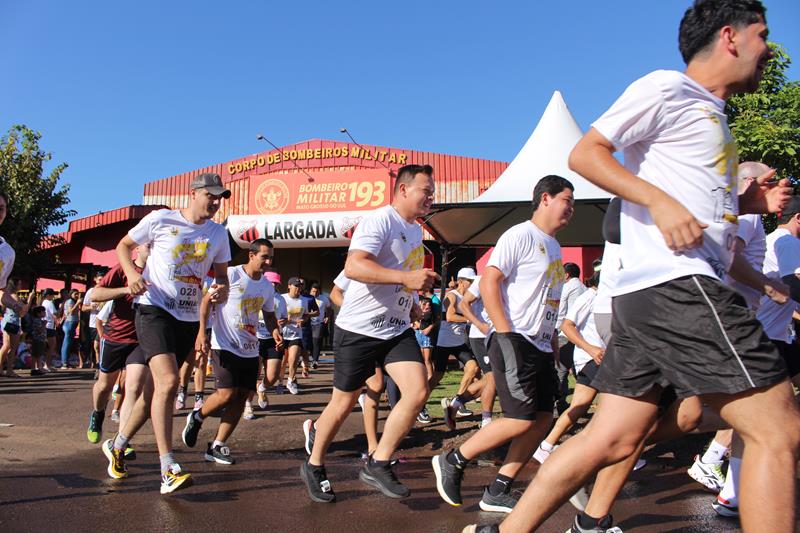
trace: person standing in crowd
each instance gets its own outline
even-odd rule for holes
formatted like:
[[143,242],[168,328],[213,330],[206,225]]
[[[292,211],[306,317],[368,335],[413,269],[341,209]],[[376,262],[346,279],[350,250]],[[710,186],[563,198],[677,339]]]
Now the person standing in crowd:
[[311,364],[311,369],[317,369],[323,340],[323,332],[327,329],[328,323],[332,315],[332,310],[330,300],[328,296],[322,293],[319,282],[313,281],[308,294],[314,299],[318,309],[318,314],[311,317],[312,339]]
[[[748,454],[743,458],[740,506],[742,528],[746,531],[789,531],[795,528],[796,460],[800,443],[800,416],[781,356],[742,297],[722,282],[731,260],[738,213],[781,210],[790,192],[788,179],[770,185],[766,174],[737,198],[735,142],[727,126],[724,101],[734,94],[755,91],[770,57],[764,6],[756,0],[696,0],[680,23],[679,46],[687,67],[685,72],[659,70],[633,82],[572,150],[569,166],[596,185],[622,198],[622,265],[614,293],[613,338],[593,383],[602,394],[597,410],[586,428],[550,455],[500,530],[527,531],[537,528],[598,469],[629,457],[639,446],[658,415],[658,401],[664,384],[672,384],[679,399],[697,396],[716,411],[742,436]],[[624,149],[625,167],[612,154],[619,149]]]
[[211,347],[215,364],[216,391],[197,409],[188,414],[182,437],[183,442],[189,447],[194,447],[204,419],[214,412],[222,411],[220,424],[213,442],[209,442],[204,456],[206,460],[231,466],[235,462],[226,443],[236,428],[249,395],[256,391],[259,369],[259,343],[256,335],[259,319],[259,312],[263,314],[266,326],[276,344],[280,344],[282,340],[274,311],[274,287],[263,274],[270,264],[274,253],[272,243],[266,239],[256,239],[250,243],[247,264],[228,268],[228,278],[230,285],[230,295],[225,303],[216,305],[213,313],[208,313],[214,294],[214,288],[210,289],[203,299],[200,311],[200,324],[196,345],[197,349],[206,344],[206,317],[211,315],[212,328]]
[[569,393],[569,385],[568,380],[569,374],[573,369],[573,354],[576,347],[561,330],[562,323],[575,301],[586,289],[580,278],[581,271],[578,265],[570,262],[564,264],[565,280],[562,292],[562,296],[559,306],[556,328],[559,333],[559,355],[556,367],[559,380],[559,397],[556,404],[556,410],[559,415],[565,411],[569,406],[566,400]]
[[310,295],[309,290],[309,282],[303,277],[298,277],[301,284],[300,298],[304,301],[308,311],[308,320],[304,321],[301,330],[301,355],[300,359],[301,369],[301,374],[303,378],[309,378],[310,357],[313,341],[313,333],[311,319],[319,316],[319,310],[315,298]]
[[356,402],[366,379],[375,373],[376,366],[381,366],[396,381],[402,397],[390,413],[377,447],[359,474],[360,479],[377,488],[385,495],[395,498],[405,498],[411,492],[396,477],[391,460],[392,454],[410,429],[428,396],[427,377],[420,350],[411,326],[411,310],[416,307],[416,291],[431,288],[439,277],[434,271],[425,268],[421,226],[415,221],[429,212],[435,190],[432,166],[407,165],[399,169],[394,187],[392,203],[365,216],[354,231],[345,265],[345,274],[350,281],[335,329],[334,387],[331,399],[316,423],[315,436],[309,459],[301,464],[300,475],[312,501],[328,503],[337,499],[324,467],[326,450]]
[[[47,373],[46,355],[47,351],[47,331],[46,312],[44,306],[37,306],[31,309],[30,314],[31,318],[30,327],[32,339],[31,351],[32,359],[32,365],[31,376],[37,376]],[[30,294],[36,294],[32,290]]]
[[55,290],[48,288],[43,291],[43,298],[42,305],[45,309],[47,337],[47,348],[45,362],[45,369],[49,372],[54,370],[56,366],[57,348],[57,326],[59,321],[57,308],[54,302]]
[[[22,332],[21,327],[21,316],[17,310],[20,309],[20,305],[24,305],[24,309],[28,309],[35,294],[32,290],[25,305],[20,300],[18,294],[18,280],[10,279],[7,284],[3,295],[7,294],[9,298],[16,303],[13,305],[6,305],[1,324],[2,328],[2,338],[3,342],[0,348],[0,369],[5,368],[4,375],[7,377],[17,378],[21,377],[14,370],[14,366],[17,356],[17,350]],[[32,368],[37,368],[33,363]]]
[[81,311],[90,313],[88,323],[90,349],[91,353],[89,358],[92,363],[99,362],[100,339],[98,338],[96,326],[96,317],[102,305],[92,301],[92,295],[94,288],[103,278],[103,273],[96,273],[93,279],[94,283],[93,287],[88,289],[84,297]]
[[573,184],[561,177],[550,174],[538,181],[533,192],[533,214],[530,220],[512,227],[499,238],[481,278],[480,293],[493,328],[489,338],[488,352],[498,395],[504,416],[481,428],[460,446],[443,452],[432,459],[437,490],[444,501],[453,506],[462,506],[461,484],[466,466],[481,454],[511,442],[504,462],[490,486],[486,487],[479,505],[483,511],[510,513],[517,502],[511,491],[513,481],[525,465],[551,425],[557,389],[553,354],[558,347],[555,327],[564,274],[561,259],[561,248],[554,235],[568,224],[574,212]]
[[[213,303],[224,303],[228,295],[227,265],[230,260],[228,236],[224,227],[211,220],[220,208],[222,198],[230,198],[230,190],[224,187],[218,174],[204,173],[194,178],[190,185],[188,206],[180,210],[163,209],[149,213],[117,244],[117,254],[127,279],[130,292],[137,296],[136,327],[139,342],[153,379],[152,420],[158,448],[162,479],[161,494],[169,493],[184,485],[190,477],[175,460],[172,453],[172,407],[178,383],[178,369],[194,347],[199,325],[199,311],[203,279],[213,264],[215,278]],[[131,258],[131,251],[135,246],[152,243],[151,254],[143,272],[137,272]]]
[[61,363],[62,367],[68,367],[72,368],[76,367],[68,361],[79,321],[79,314],[81,305],[80,294],[77,289],[71,289],[68,294],[68,298],[63,302],[62,313],[63,318],[62,327],[64,335],[61,351]]

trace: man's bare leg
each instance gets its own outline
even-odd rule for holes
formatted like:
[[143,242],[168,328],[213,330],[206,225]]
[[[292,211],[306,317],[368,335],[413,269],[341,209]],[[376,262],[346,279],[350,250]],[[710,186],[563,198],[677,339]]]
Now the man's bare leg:
[[120,420],[119,429],[125,428],[138,399],[144,392],[145,386],[149,379],[149,368],[145,365],[135,364],[131,364],[126,366],[126,376],[125,387],[126,393],[120,408]]
[[330,401],[314,424],[315,428],[315,437],[311,455],[308,462],[315,467],[324,465],[327,450],[343,422],[351,412],[360,393],[360,389],[352,391],[343,391],[334,387]]
[[161,456],[172,452],[173,409],[172,404],[178,385],[178,370],[175,355],[170,353],[154,355],[149,361],[149,365],[154,385],[154,390],[151,408],[151,417],[158,450]]
[[378,443],[378,413],[380,398],[384,388],[384,376],[382,370],[376,368],[376,373],[366,381],[366,396],[364,401],[363,412],[364,426],[368,447],[368,454],[372,453],[377,449]]
[[388,461],[403,438],[407,435],[420,411],[425,404],[429,394],[425,366],[421,363],[410,361],[398,361],[385,366],[386,373],[396,382],[401,394],[401,398],[391,411],[386,421],[382,435],[372,457],[377,461]]

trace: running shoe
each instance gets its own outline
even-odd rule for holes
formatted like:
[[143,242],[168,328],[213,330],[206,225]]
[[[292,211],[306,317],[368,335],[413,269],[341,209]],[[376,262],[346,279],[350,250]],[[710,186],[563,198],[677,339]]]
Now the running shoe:
[[280,395],[287,393],[283,385],[279,383],[275,386],[275,394]]
[[556,446],[550,451],[548,451],[542,448],[541,443],[537,448],[532,457],[541,464],[542,464],[548,459],[550,454],[555,450]]
[[516,504],[518,499],[512,495],[510,485],[507,490],[498,495],[492,495],[489,491],[486,486],[479,506],[481,510],[489,512],[495,512],[510,513]]
[[599,520],[597,522],[593,527],[589,528],[582,527],[579,522],[578,514],[574,517],[573,525],[565,533],[623,533],[621,528],[613,526],[613,519],[611,515],[607,515]]
[[298,386],[296,381],[294,380],[289,380],[287,379],[286,385],[286,389],[293,395],[297,395],[299,392]]
[[577,490],[569,499],[570,504],[578,510],[580,511],[584,511],[589,500],[589,495],[584,486]]
[[304,421],[303,425],[304,441],[305,449],[308,455],[311,455],[315,438],[316,428],[313,420],[308,419]]
[[111,419],[111,421],[117,423],[117,425],[120,421],[120,414],[119,410],[112,410]]
[[324,466],[315,467],[304,461],[300,468],[300,477],[306,485],[309,496],[313,501],[321,503],[330,503],[335,501],[336,497],[326,473]]
[[162,476],[162,480],[160,490],[160,494],[167,494],[173,492],[183,486],[188,486],[191,481],[191,474],[182,472],[180,465],[174,462]]
[[432,419],[428,412],[426,407],[423,407],[423,408],[418,415],[416,419],[418,423],[423,424],[430,424],[432,421]]
[[87,438],[91,443],[95,443],[99,442],[102,434],[103,419],[103,415],[93,410],[90,416],[89,421],[89,425],[87,431]]
[[245,405],[243,413],[243,419],[248,420],[252,420],[256,418],[251,404],[249,402]]
[[366,483],[379,489],[386,496],[399,499],[404,498],[410,495],[410,490],[399,481],[393,469],[393,465],[390,463],[385,466],[379,466],[371,464],[369,460],[359,473],[359,478]]
[[309,378],[309,373],[307,368],[304,364],[301,369],[301,377],[305,379]]
[[456,422],[455,420],[458,409],[451,407],[451,400],[447,398],[443,398],[441,401],[441,405],[443,409],[444,421],[449,430],[456,430]]
[[717,514],[724,517],[739,517],[739,510],[737,505],[730,501],[725,499],[718,495],[716,499],[712,504],[712,507]]
[[176,396],[175,405],[175,410],[181,410],[185,408],[185,394],[184,392],[179,390]]
[[135,449],[129,443],[124,452],[124,457],[126,461],[129,461],[136,460],[137,456]]
[[204,457],[207,461],[214,462],[221,464],[230,465],[235,464],[235,459],[231,456],[229,447],[220,445],[214,446],[210,441],[207,445],[207,450]]
[[197,410],[201,409],[204,403],[204,400],[203,395],[199,395],[195,394],[195,400],[193,408],[193,410]]
[[191,411],[186,418],[186,424],[182,432],[182,440],[186,446],[190,447],[190,448],[195,446],[199,432],[202,426],[202,421],[199,420],[194,416],[196,411]]
[[488,425],[492,422],[492,418],[482,418],[480,426],[482,428]]
[[257,391],[258,399],[258,405],[261,410],[266,409],[269,405],[267,393],[267,388],[262,384],[264,383],[259,383]]
[[463,406],[458,409],[456,413],[457,417],[468,417],[473,416],[474,412],[468,409],[464,406]]
[[112,401],[116,401],[118,395],[119,389],[119,384],[115,384],[112,390],[112,394],[111,397]]
[[364,410],[365,406],[366,393],[361,393],[359,396],[357,401],[362,411]]
[[702,463],[700,456],[696,454],[693,465],[689,468],[687,472],[689,476],[709,490],[718,493],[722,488],[724,484],[724,476],[722,470],[722,463]]
[[461,484],[464,474],[463,469],[449,463],[446,458],[448,452],[444,452],[432,458],[432,464],[436,479],[437,490],[444,501],[453,506],[458,507],[462,505],[463,501],[461,495]]
[[114,479],[122,479],[127,477],[128,475],[127,469],[125,465],[124,452],[121,450],[116,450],[113,445],[113,439],[107,439],[102,446],[103,452],[109,462],[107,472],[110,477]]
[[312,370],[316,370],[318,367],[318,363],[316,361],[312,361],[310,365],[310,366]]

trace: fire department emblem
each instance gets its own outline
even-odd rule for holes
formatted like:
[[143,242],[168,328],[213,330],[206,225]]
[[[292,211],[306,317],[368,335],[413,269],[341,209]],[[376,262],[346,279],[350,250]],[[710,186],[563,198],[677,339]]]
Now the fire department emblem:
[[276,179],[267,179],[257,187],[255,194],[255,202],[257,210],[263,214],[276,214],[284,212],[289,202],[289,189],[283,181]]

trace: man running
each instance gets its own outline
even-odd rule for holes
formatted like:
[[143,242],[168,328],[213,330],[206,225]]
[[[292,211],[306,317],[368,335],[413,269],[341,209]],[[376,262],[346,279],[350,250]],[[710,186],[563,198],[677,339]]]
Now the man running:
[[286,352],[288,371],[286,382],[286,388],[291,394],[295,395],[299,393],[296,374],[298,359],[302,356],[304,349],[303,334],[303,328],[310,320],[309,301],[301,295],[304,281],[297,277],[291,277],[288,283],[288,292],[281,296],[286,304],[288,321],[281,331],[284,341],[283,348]]
[[[741,296],[722,282],[729,265],[738,212],[777,210],[789,192],[787,179],[770,188],[765,175],[739,199],[736,193],[736,146],[727,126],[724,101],[733,94],[756,90],[771,53],[766,40],[765,8],[756,0],[697,0],[681,20],[679,43],[687,71],[656,71],[633,83],[573,149],[569,165],[593,183],[622,198],[622,267],[614,294],[613,338],[593,383],[603,395],[588,427],[560,447],[543,465],[514,510],[500,526],[500,531],[529,531],[539,526],[599,468],[621,461],[637,449],[657,417],[657,402],[663,387],[671,384],[679,398],[697,396],[717,411],[742,436],[748,455],[743,459],[740,507],[744,531],[789,531],[794,529],[796,460],[800,435],[800,417],[782,359]],[[617,149],[624,149],[625,167],[612,156]]]
[[[199,326],[199,310],[204,276],[213,264],[215,279],[213,303],[224,303],[228,295],[227,264],[231,257],[226,229],[211,220],[220,208],[222,198],[230,198],[230,193],[217,174],[205,173],[195,177],[191,184],[188,207],[178,210],[161,209],[147,215],[117,244],[117,255],[126,275],[130,292],[137,296],[136,327],[139,342],[152,375],[154,386],[151,416],[158,449],[162,477],[161,494],[170,493],[185,484],[190,477],[175,460],[172,453],[172,407],[178,383],[178,368],[194,348]],[[130,257],[131,250],[138,245],[152,243],[151,255],[143,272],[137,272]]]
[[477,276],[462,300],[459,307],[461,312],[472,324],[468,335],[470,347],[481,370],[483,383],[480,392],[480,398],[482,409],[481,427],[491,423],[496,391],[495,383],[488,354],[485,343],[485,338],[491,328],[491,321],[486,313],[480,293],[480,276]]
[[[212,315],[212,327],[211,346],[215,367],[216,391],[197,409],[188,414],[186,424],[182,434],[182,441],[189,447],[194,447],[204,419],[215,412],[222,411],[221,421],[214,440],[208,444],[204,459],[221,464],[230,465],[235,462],[226,443],[237,425],[249,395],[255,391],[259,372],[259,343],[256,335],[259,319],[259,312],[263,313],[265,323],[277,345],[282,341],[274,312],[274,287],[263,274],[270,264],[273,256],[273,245],[268,239],[257,239],[251,242],[248,255],[248,264],[228,268],[228,277],[230,289],[228,300],[223,304],[217,304]],[[214,297],[214,289],[210,289],[203,299],[200,312],[200,326],[196,344],[197,349],[207,342],[205,329],[207,312]]]
[[505,460],[493,482],[485,489],[479,505],[482,510],[508,513],[515,507],[516,499],[511,492],[513,481],[528,461],[552,422],[554,402],[558,392],[554,361],[557,342],[555,327],[564,274],[561,259],[561,248],[554,235],[567,225],[573,214],[573,185],[562,177],[550,175],[541,179],[533,189],[532,218],[507,230],[498,240],[481,278],[480,292],[494,329],[489,339],[488,352],[498,395],[504,416],[481,428],[459,447],[446,451],[432,459],[437,489],[443,500],[453,506],[462,506],[461,484],[467,464],[480,455],[511,441]]
[[377,447],[360,473],[360,478],[389,497],[402,498],[411,492],[396,477],[391,464],[391,457],[397,446],[411,428],[428,395],[427,377],[420,350],[410,324],[417,290],[431,288],[439,277],[434,271],[425,268],[421,226],[415,221],[429,212],[435,193],[432,166],[407,165],[399,169],[394,187],[392,203],[365,216],[354,232],[345,266],[346,277],[351,280],[336,325],[335,342],[334,387],[331,399],[316,423],[316,433],[310,458],[300,467],[300,475],[312,500],[319,502],[334,502],[335,496],[324,465],[327,449],[342,423],[352,409],[367,378],[375,373],[376,363],[382,366],[400,388],[401,399],[390,413]]

